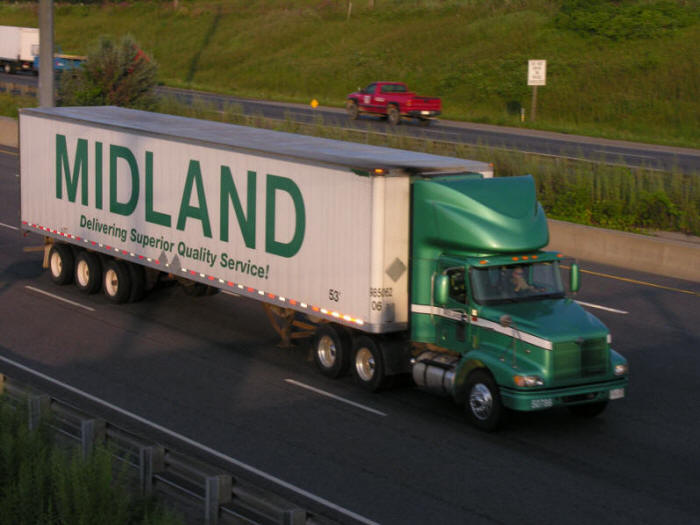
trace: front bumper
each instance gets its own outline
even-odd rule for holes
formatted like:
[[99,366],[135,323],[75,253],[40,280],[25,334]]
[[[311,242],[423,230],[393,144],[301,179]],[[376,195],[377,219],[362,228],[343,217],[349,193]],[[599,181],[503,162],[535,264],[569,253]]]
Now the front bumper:
[[440,115],[442,112],[438,111],[414,110],[406,111],[406,116],[417,118],[434,118]]
[[563,388],[550,389],[530,390],[501,387],[501,397],[504,405],[514,410],[525,411],[541,410],[557,406],[567,406],[623,398],[627,394],[628,377],[623,377],[609,381]]

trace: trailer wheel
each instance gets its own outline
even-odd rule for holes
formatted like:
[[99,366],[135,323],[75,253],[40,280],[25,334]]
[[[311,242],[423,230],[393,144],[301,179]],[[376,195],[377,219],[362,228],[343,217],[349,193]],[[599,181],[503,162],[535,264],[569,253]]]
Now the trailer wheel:
[[120,304],[128,301],[131,291],[131,281],[129,269],[125,262],[117,260],[112,260],[106,263],[103,280],[103,289],[106,296],[112,303]]
[[592,418],[597,416],[603,412],[607,406],[608,402],[606,399],[605,401],[576,405],[568,406],[569,411],[573,414],[578,417],[587,418]]
[[68,245],[60,243],[52,244],[49,254],[49,270],[51,279],[55,284],[62,285],[68,284],[72,281],[73,277],[74,259],[72,249]]
[[314,350],[314,360],[320,371],[323,375],[333,378],[337,378],[346,374],[348,370],[350,359],[350,353],[352,349],[351,339],[348,333],[341,327],[329,324],[325,324],[317,329],[314,336],[313,346]]
[[389,105],[387,112],[387,118],[390,125],[394,126],[399,125],[401,120],[401,116],[398,108],[394,105]]
[[353,372],[358,383],[364,388],[373,392],[381,389],[385,382],[386,375],[383,357],[379,346],[375,339],[364,335],[357,338],[353,347]]
[[490,373],[483,369],[477,369],[471,373],[467,379],[466,390],[467,395],[466,402],[466,413],[468,418],[473,425],[482,430],[489,432],[493,431],[499,428],[504,421],[505,411],[501,399],[499,389]]
[[359,114],[359,108],[355,100],[349,100],[346,105],[346,109],[349,117],[350,119],[355,120],[358,118]]
[[93,294],[100,290],[102,283],[102,269],[99,257],[93,253],[86,251],[81,251],[76,258],[75,267],[75,272],[74,281],[77,288],[81,291],[88,294]]
[[4,72],[7,74],[12,74],[16,71],[15,70],[13,65],[9,63],[5,63],[4,66]]

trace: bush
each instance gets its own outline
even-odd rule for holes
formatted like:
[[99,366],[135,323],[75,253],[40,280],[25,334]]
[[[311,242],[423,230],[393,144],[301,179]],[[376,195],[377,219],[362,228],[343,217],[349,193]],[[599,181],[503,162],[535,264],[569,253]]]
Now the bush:
[[62,73],[59,85],[59,105],[67,106],[82,105],[86,106],[103,105],[112,105],[142,109],[152,109],[157,102],[152,91],[156,84],[157,65],[139,47],[133,39],[128,35],[121,38],[118,42],[106,37],[101,37],[98,43],[88,55],[87,59],[79,69]]

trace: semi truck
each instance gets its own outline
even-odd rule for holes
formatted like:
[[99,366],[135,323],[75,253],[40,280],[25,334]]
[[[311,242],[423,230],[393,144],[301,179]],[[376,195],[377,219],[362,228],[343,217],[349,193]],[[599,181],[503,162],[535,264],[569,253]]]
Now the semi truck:
[[35,57],[39,55],[39,32],[38,28],[33,28],[10,26],[0,26],[0,68],[6,73],[14,73],[17,71],[34,71],[34,63]]
[[[294,337],[309,337],[315,363],[322,374],[335,379],[351,372],[362,387],[375,392],[397,377],[411,378],[418,387],[454,399],[476,427],[489,431],[499,428],[509,410],[531,411],[565,406],[578,415],[595,416],[613,399],[624,398],[628,382],[627,360],[611,348],[610,331],[567,294],[563,254],[544,250],[549,240],[545,213],[536,198],[532,176],[493,177],[493,167],[488,163],[114,107],[23,108],[19,115],[21,198],[21,228],[45,238],[44,264],[55,284],[74,283],[84,293],[103,291],[108,300],[119,303],[137,300],[163,278],[178,281],[187,294],[204,295],[224,289],[262,304],[285,343],[302,342]],[[570,265],[568,283],[571,294],[580,288],[580,270],[575,262]]]

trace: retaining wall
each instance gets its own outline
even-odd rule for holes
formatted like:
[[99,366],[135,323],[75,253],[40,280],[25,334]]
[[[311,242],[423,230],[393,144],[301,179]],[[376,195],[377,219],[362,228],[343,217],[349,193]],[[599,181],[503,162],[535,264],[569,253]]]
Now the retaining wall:
[[[549,220],[550,232],[550,242],[548,249],[555,250],[576,258],[650,273],[700,282],[700,244],[691,242],[678,241],[642,235],[590,227],[561,221]],[[0,116],[0,144],[16,148],[18,143],[17,120]]]

